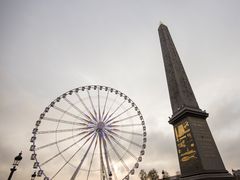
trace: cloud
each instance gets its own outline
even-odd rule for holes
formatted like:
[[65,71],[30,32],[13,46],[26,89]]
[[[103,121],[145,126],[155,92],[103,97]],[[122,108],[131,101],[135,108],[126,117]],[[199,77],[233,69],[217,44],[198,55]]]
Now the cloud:
[[231,94],[229,94],[225,96],[224,95],[220,98],[213,102],[212,103],[209,108],[212,113],[209,118],[208,121],[212,132],[218,147],[226,166],[229,170],[233,168],[237,169],[239,166],[240,157],[239,156],[240,148],[240,144],[238,143],[240,139],[240,134],[239,130],[240,122],[240,97],[238,92],[234,92]]
[[[1,83],[0,92],[0,137],[1,177],[8,175],[11,162],[17,153],[22,149],[24,158],[20,165],[16,179],[28,179],[32,172],[32,163],[29,159],[29,141],[34,123],[42,111],[54,98],[68,90],[79,86],[96,83],[113,87],[127,94],[139,106],[147,124],[148,141],[145,155],[141,164],[140,168],[160,170],[164,169],[173,174],[179,169],[175,143],[172,127],[167,122],[171,112],[157,29],[160,19],[168,25],[198,100],[210,114],[208,122],[221,154],[228,169],[239,168],[239,154],[240,100],[239,93],[240,61],[239,40],[240,23],[235,20],[240,18],[239,1],[232,0],[225,3],[207,2],[208,1],[190,2],[140,1],[119,1],[67,2],[45,1],[20,2],[6,1],[0,5],[0,21],[3,26],[0,32],[0,79]],[[137,179],[137,175],[133,178]]]

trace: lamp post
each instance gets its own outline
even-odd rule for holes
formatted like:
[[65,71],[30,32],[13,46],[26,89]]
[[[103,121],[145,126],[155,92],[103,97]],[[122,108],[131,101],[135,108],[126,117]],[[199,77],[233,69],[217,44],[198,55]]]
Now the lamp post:
[[11,171],[9,176],[8,179],[9,180],[11,180],[14,172],[17,170],[16,168],[19,164],[22,159],[22,155],[21,157],[22,153],[21,151],[19,154],[19,155],[14,158],[13,167],[9,170]]

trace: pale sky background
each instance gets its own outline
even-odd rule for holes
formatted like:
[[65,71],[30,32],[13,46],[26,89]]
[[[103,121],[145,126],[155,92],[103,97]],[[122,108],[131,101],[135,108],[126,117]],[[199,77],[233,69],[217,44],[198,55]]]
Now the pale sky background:
[[[23,154],[23,160],[13,178],[17,180],[29,179],[32,172],[32,163],[29,151],[31,132],[39,115],[48,104],[58,96],[67,91],[76,87],[92,84],[99,84],[113,87],[127,94],[139,107],[146,121],[148,136],[147,150],[139,169],[148,169],[156,168],[160,173],[163,168],[173,175],[179,168],[172,126],[168,124],[168,116],[172,116],[165,74],[157,29],[161,20],[168,26],[194,91],[200,107],[210,113],[208,120],[209,125],[216,142],[225,165],[228,170],[240,168],[240,130],[240,68],[240,0],[174,0],[84,0],[36,0],[32,1],[22,0],[0,0],[0,98],[0,179],[7,179],[13,158],[22,150]],[[136,176],[130,179],[137,179],[137,174]]]

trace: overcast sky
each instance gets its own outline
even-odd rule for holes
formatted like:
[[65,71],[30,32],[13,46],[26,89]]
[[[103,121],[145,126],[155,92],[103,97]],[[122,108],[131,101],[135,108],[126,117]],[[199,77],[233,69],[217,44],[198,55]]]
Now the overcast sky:
[[168,124],[168,116],[171,116],[171,110],[159,39],[157,30],[161,21],[168,26],[186,71],[200,107],[210,113],[208,120],[209,125],[226,167],[228,170],[240,168],[240,130],[240,69],[240,19],[240,0],[203,0],[199,1],[187,0],[178,1],[168,0],[123,0],[119,1],[107,0],[74,0],[70,1],[58,0],[20,0],[0,0],[0,98],[0,179],[6,179],[13,159],[22,149],[23,159],[18,170],[15,175],[16,180],[28,179],[32,172],[32,164],[29,151],[31,132],[39,115],[48,104],[58,96],[67,91],[76,87],[92,84],[99,84],[113,87],[127,94],[139,107],[146,121],[148,136],[147,150],[139,169],[147,169],[156,168],[160,173],[163,168],[173,175],[179,168],[175,143],[172,126]]

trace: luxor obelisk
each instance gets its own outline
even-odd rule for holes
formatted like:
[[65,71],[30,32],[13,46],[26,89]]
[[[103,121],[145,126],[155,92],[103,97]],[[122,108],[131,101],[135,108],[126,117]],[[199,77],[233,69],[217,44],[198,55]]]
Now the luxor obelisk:
[[164,63],[168,86],[168,87],[173,114],[168,123],[173,124],[175,136],[178,155],[181,172],[181,178],[185,180],[193,180],[197,179],[210,180],[218,180],[232,179],[232,177],[225,168],[222,160],[210,130],[206,121],[208,114],[200,109],[197,102],[190,84],[170,34],[167,27],[163,24],[161,24],[158,29]]

